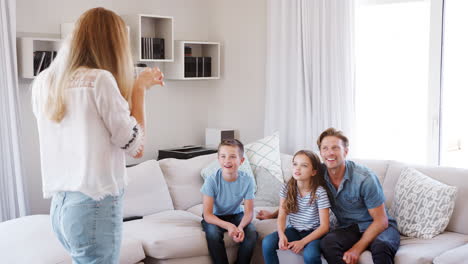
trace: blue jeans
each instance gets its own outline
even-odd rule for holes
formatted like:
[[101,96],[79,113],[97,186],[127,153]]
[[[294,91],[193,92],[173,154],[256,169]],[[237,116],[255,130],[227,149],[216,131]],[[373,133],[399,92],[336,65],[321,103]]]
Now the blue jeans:
[[108,263],[110,264],[119,263],[120,250],[122,231],[122,194],[118,196],[107,196],[100,200],[96,201],[80,192],[59,192],[53,196],[51,204],[51,217],[53,230],[61,243],[71,256],[74,264],[80,264],[85,263],[89,264]]
[[[342,259],[345,252],[361,239],[363,233],[361,233],[357,224],[344,228],[337,229],[327,234],[321,241],[321,246],[324,256],[328,263],[345,263]],[[373,263],[384,264],[390,264],[394,263],[394,257],[400,245],[400,235],[396,227],[389,225],[387,229],[380,233],[369,246],[368,249],[372,252]]]
[[[279,236],[277,232],[273,232],[265,237],[262,242],[262,251],[264,259],[266,264],[278,264],[279,262],[276,250],[280,248],[278,246],[279,240]],[[304,247],[303,252],[304,262],[307,264],[315,264],[321,263],[320,243],[320,239],[317,239],[310,242]],[[292,227],[288,227],[285,231],[285,234],[289,242],[300,240],[310,234],[314,230],[299,231]]]
[[[202,224],[206,237],[207,242],[210,255],[212,259],[215,264],[225,264],[229,263],[226,252],[224,241],[224,234],[227,230],[216,225],[210,224],[203,219]],[[238,252],[237,259],[236,263],[249,264],[252,257],[258,235],[254,226],[251,222],[244,229],[245,236],[243,242],[241,242]],[[229,222],[237,226],[239,225],[245,213],[238,213],[240,214],[216,216],[222,220]]]

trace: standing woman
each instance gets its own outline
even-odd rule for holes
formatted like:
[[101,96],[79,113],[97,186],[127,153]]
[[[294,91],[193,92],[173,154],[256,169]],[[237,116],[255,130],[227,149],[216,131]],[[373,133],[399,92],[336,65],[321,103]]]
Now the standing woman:
[[87,11],[79,18],[71,39],[66,41],[51,66],[40,74],[33,83],[32,94],[33,111],[37,119],[40,143],[43,192],[45,198],[52,197],[51,208],[51,217],[53,229],[61,243],[70,254],[74,263],[118,263],[119,259],[122,230],[122,200],[123,190],[127,183],[127,177],[125,167],[125,153],[137,158],[142,157],[145,126],[144,98],[146,89],[154,85],[163,85],[163,75],[158,68],[145,70],[134,80],[133,69],[127,29],[122,19],[112,11],[101,8],[95,8]]

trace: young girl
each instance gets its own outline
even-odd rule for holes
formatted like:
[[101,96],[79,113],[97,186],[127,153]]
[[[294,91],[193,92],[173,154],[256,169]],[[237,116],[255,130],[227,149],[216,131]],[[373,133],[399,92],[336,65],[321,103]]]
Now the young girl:
[[[319,157],[311,151],[304,150],[300,150],[293,156],[293,177],[281,188],[280,195],[280,202],[278,220],[278,231],[270,234],[263,239],[262,246],[264,259],[267,264],[275,263],[279,263],[278,257],[276,253],[276,249],[285,250],[291,250],[295,253],[299,253],[303,250],[304,261],[306,264],[317,263],[321,263],[320,244],[320,240],[329,230],[329,211],[330,205],[324,182],[323,173]],[[290,226],[286,228],[286,216],[289,216]]]

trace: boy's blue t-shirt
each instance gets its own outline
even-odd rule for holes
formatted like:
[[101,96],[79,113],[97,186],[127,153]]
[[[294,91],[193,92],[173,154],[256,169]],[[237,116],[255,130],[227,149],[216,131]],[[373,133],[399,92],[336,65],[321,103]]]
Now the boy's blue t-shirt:
[[244,172],[242,171],[238,171],[238,176],[236,180],[232,182],[225,181],[222,175],[222,169],[218,169],[217,172],[207,177],[204,184],[201,189],[201,192],[206,195],[214,198],[213,215],[226,215],[237,214],[243,212],[243,208],[240,203],[244,200],[254,199],[255,184],[253,178]]

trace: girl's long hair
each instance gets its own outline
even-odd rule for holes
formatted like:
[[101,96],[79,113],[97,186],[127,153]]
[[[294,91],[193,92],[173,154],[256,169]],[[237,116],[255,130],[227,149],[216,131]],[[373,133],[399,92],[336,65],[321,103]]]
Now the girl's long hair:
[[118,15],[111,11],[100,7],[89,10],[82,14],[77,22],[72,36],[67,39],[58,53],[56,58],[48,69],[48,74],[45,78],[45,84],[48,87],[46,104],[44,109],[47,117],[52,120],[58,123],[62,120],[66,113],[66,107],[64,97],[64,91],[69,86],[69,81],[77,69],[81,67],[106,70],[113,74],[122,95],[127,101],[131,108],[131,97],[134,79],[133,74],[133,63],[131,54],[127,28],[124,22]]
[[[316,174],[311,177],[310,186],[311,192],[309,204],[312,204],[316,198],[316,191],[319,186],[325,187],[324,172],[320,159],[314,152],[306,150],[300,150],[293,155],[293,160],[298,155],[304,155],[308,157],[314,170],[316,170]],[[297,180],[291,177],[286,186],[287,190],[287,196],[283,204],[283,206],[287,214],[293,213],[297,213],[298,209],[298,204],[297,199],[298,193]]]

